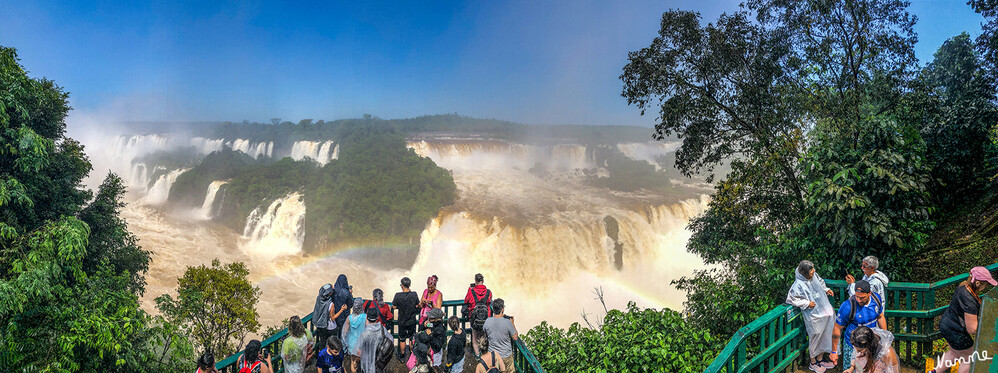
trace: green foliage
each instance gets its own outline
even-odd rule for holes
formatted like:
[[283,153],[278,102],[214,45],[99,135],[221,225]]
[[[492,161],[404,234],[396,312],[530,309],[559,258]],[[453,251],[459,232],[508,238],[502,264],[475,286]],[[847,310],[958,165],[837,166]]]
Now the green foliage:
[[[179,175],[170,189],[168,200],[172,203],[190,207],[200,206],[205,198],[208,187],[212,181],[229,179],[254,166],[262,163],[244,153],[227,148],[218,151],[213,152],[207,156],[195,167]],[[150,179],[155,181],[155,175]]]
[[261,291],[248,280],[248,270],[244,264],[239,262],[223,265],[216,258],[210,267],[204,266],[188,267],[183,277],[178,279],[178,296],[175,300],[171,295],[165,294],[156,298],[157,307],[166,317],[169,322],[178,325],[188,332],[194,343],[200,350],[213,352],[217,356],[227,356],[240,349],[247,333],[258,331],[260,326],[258,313],[255,308]]
[[[590,176],[587,180],[590,185],[622,191],[634,191],[640,189],[654,190],[663,193],[675,193],[677,189],[673,184],[671,180],[683,178],[678,173],[660,172],[652,165],[644,161],[635,160],[628,158],[622,153],[616,149],[612,149],[601,152],[597,159],[597,164],[604,164],[609,173],[608,177]],[[668,167],[666,170],[675,170]]]
[[873,118],[862,123],[857,145],[851,138],[821,124],[812,133],[814,143],[804,161],[804,176],[808,183],[808,207],[806,224],[817,236],[826,238],[839,251],[832,254],[847,263],[854,263],[866,255],[878,256],[886,266],[894,269],[893,275],[900,277],[906,275],[902,270],[913,252],[924,244],[933,225],[930,215],[934,208],[929,198],[929,168],[924,156],[925,148],[916,130],[900,126],[896,121],[880,118]]
[[94,200],[80,212],[79,218],[91,227],[87,249],[87,254],[83,259],[83,270],[91,274],[104,263],[108,263],[114,273],[126,273],[129,277],[129,291],[138,295],[143,294],[145,284],[144,273],[148,270],[151,253],[138,245],[136,237],[128,231],[126,223],[120,216],[120,211],[126,205],[122,201],[125,191],[124,183],[116,174],[109,173],[99,188]]
[[523,335],[524,341],[547,371],[558,372],[632,372],[655,371],[678,372],[702,372],[723,347],[723,342],[709,332],[690,323],[677,312],[669,309],[640,309],[631,301],[626,310],[610,310],[604,318],[600,329],[585,328],[574,322],[566,331],[543,322]]
[[998,153],[998,148],[992,135],[998,121],[998,109],[995,105],[995,85],[989,74],[985,71],[968,35],[964,33],[946,41],[936,53],[933,61],[923,70],[922,77],[924,88],[916,95],[921,97],[920,108],[926,112],[921,127],[922,137],[926,140],[928,160],[933,164],[932,175],[942,182],[937,191],[946,189],[948,193],[937,193],[945,201],[952,201],[957,197],[975,194],[986,182],[986,178],[994,175],[996,165],[993,159]]
[[173,372],[190,367],[191,355],[180,335],[173,333],[176,342],[157,344],[156,337],[170,335],[168,323],[153,324],[137,303],[145,281],[142,274],[148,266],[149,254],[139,248],[118,214],[124,189],[118,176],[109,175],[90,204],[86,205],[92,193],[80,188],[80,182],[92,168],[80,144],[64,136],[68,95],[51,81],[28,78],[18,62],[13,49],[0,47],[0,367],[10,372]]
[[220,207],[217,220],[240,232],[245,225],[247,217],[254,208],[261,207],[266,209],[273,200],[284,197],[292,192],[302,190],[304,186],[316,173],[318,169],[318,164],[310,160],[297,161],[287,157],[275,163],[247,168],[233,177],[231,181],[223,187],[224,198]]
[[441,207],[452,204],[456,196],[456,186],[450,173],[434,164],[432,160],[418,156],[413,150],[406,148],[403,134],[391,128],[358,125],[343,137],[339,159],[326,164],[306,188],[305,201],[307,208],[305,220],[307,249],[323,248],[326,243],[347,240],[363,241],[367,240],[402,241],[418,237],[428,220],[437,214]]

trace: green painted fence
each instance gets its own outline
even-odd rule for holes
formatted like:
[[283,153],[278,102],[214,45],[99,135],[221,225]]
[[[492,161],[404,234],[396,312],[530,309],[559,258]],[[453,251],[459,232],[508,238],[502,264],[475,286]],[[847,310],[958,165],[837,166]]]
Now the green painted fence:
[[[784,303],[739,330],[706,370],[705,373],[785,372],[793,370],[797,364],[803,364],[807,346],[806,331],[798,309]],[[895,336],[894,348],[902,359],[916,363],[932,350],[932,342],[942,337],[938,329],[938,318],[947,307],[956,285],[967,278],[968,274],[960,274],[937,282],[923,283],[889,282],[886,291],[887,302],[885,306],[888,328]],[[829,298],[835,309],[848,298],[846,281],[826,279],[826,285],[836,293]],[[993,273],[998,271],[998,263],[986,267]]]
[[[517,372],[524,373],[544,373],[543,369],[536,358],[521,340],[516,340],[515,344],[514,357]],[[269,351],[273,359],[273,367],[275,372],[280,373],[284,372],[284,365],[279,353],[280,346],[288,332],[287,327],[262,342],[264,354]],[[242,353],[241,351],[216,363],[216,369],[224,373],[231,373],[239,371],[236,364]],[[451,300],[442,302],[442,309],[445,314],[445,320],[452,315],[461,316],[460,309],[464,305],[464,300]],[[309,330],[314,331],[314,327],[312,323],[312,314],[310,313],[301,320]],[[461,319],[462,327],[470,333],[467,323],[467,319],[462,317]],[[397,338],[397,330],[393,322],[391,333]],[[452,330],[447,332],[452,335]],[[390,305],[390,302],[385,302]]]

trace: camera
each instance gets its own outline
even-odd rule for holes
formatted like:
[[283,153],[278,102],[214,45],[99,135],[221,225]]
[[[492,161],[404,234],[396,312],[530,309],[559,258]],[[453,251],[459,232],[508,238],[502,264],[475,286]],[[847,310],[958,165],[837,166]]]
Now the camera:
[[472,288],[476,286],[476,284],[474,283],[472,283],[468,286]]

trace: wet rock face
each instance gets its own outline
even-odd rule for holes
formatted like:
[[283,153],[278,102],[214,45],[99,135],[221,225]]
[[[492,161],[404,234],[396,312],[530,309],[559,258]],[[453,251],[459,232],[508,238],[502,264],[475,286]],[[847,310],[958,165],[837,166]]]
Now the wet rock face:
[[608,215],[603,220],[608,237],[612,239],[614,243],[614,263],[617,270],[622,270],[623,244],[619,240],[619,224],[616,219]]

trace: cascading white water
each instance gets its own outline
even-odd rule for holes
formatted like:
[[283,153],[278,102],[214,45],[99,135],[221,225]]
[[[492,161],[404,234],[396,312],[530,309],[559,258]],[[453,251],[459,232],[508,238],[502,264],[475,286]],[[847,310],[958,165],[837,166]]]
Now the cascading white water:
[[644,161],[655,167],[657,171],[662,169],[658,161],[658,158],[672,152],[674,152],[683,144],[680,142],[659,142],[628,143],[617,144],[617,148],[627,157],[634,160]]
[[220,188],[227,183],[226,181],[216,180],[211,182],[208,187],[204,201],[200,210],[200,215],[203,219],[208,220],[212,219],[216,213],[214,208],[216,196]]
[[298,141],[293,144],[290,156],[296,160],[301,160],[305,158],[309,158],[323,165],[334,159],[338,156],[338,145],[331,141]]
[[301,253],[304,236],[304,217],[306,211],[302,195],[296,191],[283,198],[275,200],[263,211],[259,206],[251,212],[243,232],[244,238],[249,239],[243,249],[248,253],[253,255],[271,258],[284,255],[292,255]]
[[147,166],[143,163],[134,163],[131,168],[128,177],[126,181],[131,188],[137,191],[146,192],[149,186],[149,171]]
[[585,146],[577,144],[535,145],[519,144],[493,140],[443,141],[424,141],[408,141],[407,147],[414,150],[418,155],[429,158],[442,167],[452,170],[503,169],[528,170],[540,164],[548,168],[558,170],[570,170],[596,167],[594,157],[587,151]]
[[209,154],[216,151],[219,151],[226,147],[225,140],[223,139],[208,139],[201,137],[195,137],[190,140],[191,145],[195,147],[199,154]]
[[173,184],[180,175],[189,169],[180,169],[178,170],[173,170],[160,176],[149,190],[142,200],[142,203],[154,205],[165,203],[169,196],[169,192]]

